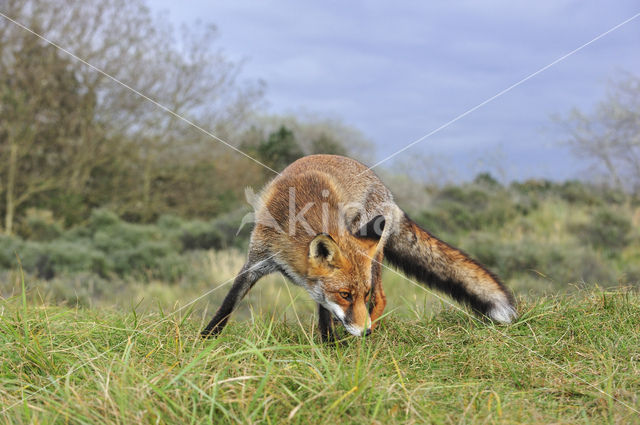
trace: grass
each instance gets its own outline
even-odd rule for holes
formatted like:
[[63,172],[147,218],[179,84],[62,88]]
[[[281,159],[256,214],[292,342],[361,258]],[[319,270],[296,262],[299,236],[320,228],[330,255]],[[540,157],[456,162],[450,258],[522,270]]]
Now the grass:
[[449,306],[434,314],[409,317],[391,312],[369,339],[346,337],[341,343],[325,345],[319,341],[310,312],[299,312],[293,302],[289,312],[269,311],[251,314],[248,321],[233,320],[218,339],[201,341],[197,334],[210,312],[186,309],[140,311],[133,309],[65,307],[36,302],[20,295],[0,301],[0,423],[93,423],[100,424],[145,423],[381,423],[640,423],[640,389],[640,296],[634,291],[621,289],[616,291],[586,290],[559,297],[546,297],[520,304],[521,319],[513,326],[503,327],[477,321]]

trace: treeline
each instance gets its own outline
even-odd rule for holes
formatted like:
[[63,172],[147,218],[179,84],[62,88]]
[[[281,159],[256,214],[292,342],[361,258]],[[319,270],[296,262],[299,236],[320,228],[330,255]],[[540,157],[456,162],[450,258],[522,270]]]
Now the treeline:
[[[4,13],[104,71],[109,78],[7,20],[0,28],[0,207],[4,233],[11,234],[22,224],[30,207],[48,211],[66,227],[85,223],[95,208],[106,208],[130,222],[152,222],[165,213],[188,218],[210,218],[237,208],[245,186],[259,187],[274,174],[178,117],[182,116],[276,171],[304,154],[324,152],[357,155],[367,144],[362,135],[336,121],[261,116],[264,86],[260,81],[241,81],[239,64],[230,61],[215,45],[216,27],[197,25],[176,32],[161,18],[153,17],[141,0],[38,1],[10,0],[2,3]],[[147,99],[124,87],[124,83],[145,95]]]

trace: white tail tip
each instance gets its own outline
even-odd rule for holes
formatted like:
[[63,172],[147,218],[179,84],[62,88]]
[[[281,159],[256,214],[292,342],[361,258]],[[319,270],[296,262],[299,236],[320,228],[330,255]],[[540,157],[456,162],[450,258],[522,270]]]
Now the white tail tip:
[[498,322],[508,324],[513,322],[518,316],[518,315],[514,308],[509,304],[504,303],[500,303],[490,309],[487,315],[492,319]]

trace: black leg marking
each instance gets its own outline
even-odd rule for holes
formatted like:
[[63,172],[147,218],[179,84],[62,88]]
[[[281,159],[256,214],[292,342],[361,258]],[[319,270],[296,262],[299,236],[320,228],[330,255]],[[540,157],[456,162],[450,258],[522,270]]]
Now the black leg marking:
[[323,305],[318,304],[318,313],[319,319],[318,326],[323,342],[331,342],[335,340],[334,331],[334,327],[332,315],[327,309],[322,306]]
[[268,268],[263,266],[258,266],[257,263],[251,263],[247,262],[243,267],[221,305],[212,319],[206,327],[202,330],[201,335],[204,339],[219,334],[225,326],[229,317],[237,305],[261,277],[269,273]]

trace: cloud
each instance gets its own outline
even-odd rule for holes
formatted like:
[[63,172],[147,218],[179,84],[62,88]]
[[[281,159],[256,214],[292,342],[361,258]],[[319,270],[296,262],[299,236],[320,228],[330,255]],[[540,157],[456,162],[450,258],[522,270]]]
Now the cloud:
[[[322,115],[342,117],[345,122],[355,125],[376,143],[379,158],[392,153],[639,11],[633,1],[606,3],[571,1],[544,1],[523,4],[505,1],[423,2],[339,2],[253,1],[217,2],[195,1],[178,4],[167,0],[152,3],[157,9],[168,9],[173,19],[186,22],[199,18],[216,23],[220,27],[222,45],[229,54],[250,59],[245,68],[245,76],[265,79],[268,86],[267,94],[273,112],[294,111],[299,108],[316,111]],[[443,151],[458,160],[473,151],[508,146],[510,162],[522,164],[522,177],[536,175],[534,159],[540,165],[538,174],[558,177],[566,175],[549,168],[549,163],[556,163],[567,152],[555,151],[548,140],[559,137],[540,130],[553,114],[568,111],[573,105],[587,110],[603,95],[607,78],[618,68],[640,73],[640,56],[636,53],[640,30],[640,19],[609,35],[413,148],[419,152]],[[567,159],[567,167],[578,167]]]

